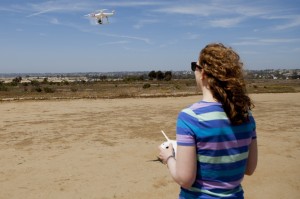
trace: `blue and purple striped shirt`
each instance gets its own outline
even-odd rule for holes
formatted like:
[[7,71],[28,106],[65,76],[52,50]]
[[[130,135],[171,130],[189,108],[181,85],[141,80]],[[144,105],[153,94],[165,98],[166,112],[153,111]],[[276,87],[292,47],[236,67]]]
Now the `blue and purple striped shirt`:
[[197,176],[193,186],[188,190],[181,188],[180,198],[197,198],[201,199],[226,198],[243,198],[243,191],[241,186],[241,182],[244,176],[249,147],[252,139],[256,139],[256,127],[254,119],[250,111],[249,122],[239,125],[232,125],[222,107],[222,103],[200,101],[181,111],[178,116],[176,133],[177,145],[184,146],[195,146],[197,153]]

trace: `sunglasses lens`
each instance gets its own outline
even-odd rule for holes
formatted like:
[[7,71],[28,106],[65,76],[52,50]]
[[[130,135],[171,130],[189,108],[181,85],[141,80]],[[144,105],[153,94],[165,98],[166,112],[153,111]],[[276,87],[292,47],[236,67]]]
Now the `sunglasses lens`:
[[191,62],[191,67],[192,71],[195,71],[196,67],[196,62]]
[[201,71],[202,67],[198,65],[197,66],[197,62],[191,62],[191,67],[192,71],[195,71],[197,67],[198,68],[199,68]]

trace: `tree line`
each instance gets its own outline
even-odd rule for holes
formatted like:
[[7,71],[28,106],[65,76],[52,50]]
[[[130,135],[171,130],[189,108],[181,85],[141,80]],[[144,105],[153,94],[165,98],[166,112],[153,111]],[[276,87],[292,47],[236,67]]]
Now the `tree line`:
[[150,81],[151,80],[155,79],[158,80],[163,80],[170,81],[172,78],[172,72],[170,71],[163,72],[161,71],[157,71],[151,70],[153,71],[150,71],[148,75]]

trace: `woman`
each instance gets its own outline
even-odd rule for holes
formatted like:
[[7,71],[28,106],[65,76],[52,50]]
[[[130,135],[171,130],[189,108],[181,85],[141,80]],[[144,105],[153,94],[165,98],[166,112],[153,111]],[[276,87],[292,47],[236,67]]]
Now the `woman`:
[[243,78],[242,65],[238,54],[230,48],[226,47],[222,44],[214,43],[206,46],[201,52],[197,63],[192,61],[192,69],[194,72],[197,85],[202,90],[203,94],[202,100],[181,111],[178,116],[176,129],[177,147],[176,159],[173,153],[173,147],[171,143],[168,149],[160,148],[159,158],[167,165],[172,177],[181,187],[179,198],[184,199],[191,198],[206,199],[225,198],[244,199],[242,186],[241,185],[244,175],[252,175],[257,165],[257,152],[256,129],[255,121],[250,110],[254,106],[246,93],[245,83]]

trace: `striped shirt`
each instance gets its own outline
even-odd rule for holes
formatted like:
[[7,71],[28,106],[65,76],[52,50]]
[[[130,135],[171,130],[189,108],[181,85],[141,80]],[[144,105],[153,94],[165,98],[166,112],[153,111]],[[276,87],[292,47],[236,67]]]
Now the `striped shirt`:
[[178,116],[176,133],[177,145],[184,146],[196,146],[197,156],[197,175],[196,180],[193,185],[189,190],[181,188],[180,199],[189,198],[207,199],[220,198],[243,198],[243,191],[241,186],[241,182],[244,176],[249,147],[252,139],[256,139],[256,127],[254,119],[250,111],[249,122],[239,125],[232,125],[220,103],[216,102],[207,102],[201,101],[181,111]]

